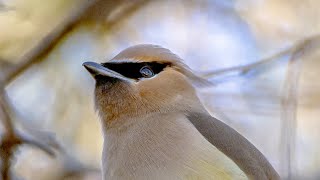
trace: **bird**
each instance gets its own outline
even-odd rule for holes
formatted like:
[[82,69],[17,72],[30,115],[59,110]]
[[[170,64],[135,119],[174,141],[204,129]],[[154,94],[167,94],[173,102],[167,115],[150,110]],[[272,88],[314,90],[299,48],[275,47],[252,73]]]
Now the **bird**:
[[125,49],[111,59],[103,63],[91,62],[86,62],[82,64],[95,80],[94,99],[95,108],[100,119],[104,141],[102,153],[102,175],[104,180],[120,180],[135,179],[139,180],[150,179],[168,180],[193,179],[224,179],[279,180],[280,176],[267,159],[252,143],[234,129],[216,118],[210,115],[200,100],[197,94],[197,88],[211,84],[206,80],[195,74],[184,62],[181,58],[169,50],[158,45],[146,44],[138,44]]

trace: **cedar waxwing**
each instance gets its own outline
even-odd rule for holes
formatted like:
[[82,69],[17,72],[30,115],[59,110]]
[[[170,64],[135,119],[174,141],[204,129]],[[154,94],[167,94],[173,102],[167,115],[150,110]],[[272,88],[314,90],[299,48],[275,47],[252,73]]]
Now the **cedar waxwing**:
[[184,179],[255,179],[259,180],[280,179],[278,174],[260,151],[245,138],[232,128],[213,117],[208,113],[198,98],[195,87],[207,82],[194,74],[183,62],[180,58],[167,49],[153,45],[137,45],[124,50],[108,62],[100,64],[92,62],[84,62],[84,66],[96,80],[95,95],[95,105],[101,120],[104,139],[102,162],[103,179],[122,180],[132,179],[136,180],[149,179],[169,180]]

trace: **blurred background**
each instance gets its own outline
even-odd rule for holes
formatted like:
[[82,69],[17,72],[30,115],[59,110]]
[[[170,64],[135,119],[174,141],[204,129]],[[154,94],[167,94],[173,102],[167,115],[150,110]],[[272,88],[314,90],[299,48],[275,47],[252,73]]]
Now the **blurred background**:
[[1,178],[52,180],[57,179],[101,179],[100,168],[100,159],[103,142],[99,121],[93,107],[93,95],[94,81],[82,66],[83,61],[105,62],[127,47],[140,43],[157,44],[169,49],[181,57],[196,72],[216,84],[211,88],[199,89],[199,95],[210,112],[248,138],[269,160],[284,179],[320,179],[320,153],[320,81],[316,79],[320,76],[320,41],[318,35],[320,31],[320,1],[316,0],[174,0],[159,1],[153,0],[67,0],[44,1],[40,0],[0,0],[0,155],[1,159],[0,168]]

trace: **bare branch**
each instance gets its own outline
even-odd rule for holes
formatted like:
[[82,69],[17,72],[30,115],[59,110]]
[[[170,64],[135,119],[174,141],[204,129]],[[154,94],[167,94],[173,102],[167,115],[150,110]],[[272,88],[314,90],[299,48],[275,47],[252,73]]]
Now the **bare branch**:
[[16,137],[15,132],[13,124],[10,118],[10,116],[8,110],[9,109],[6,102],[6,96],[3,89],[0,89],[0,107],[1,115],[0,117],[3,123],[5,129],[5,133],[0,143],[0,156],[2,160],[2,164],[0,172],[1,172],[2,178],[4,180],[9,180],[10,178],[10,171],[11,157],[17,145],[21,143],[21,141]]
[[[54,147],[56,150],[56,146],[52,146],[53,142],[52,144],[51,141],[55,141],[55,140],[50,139],[50,141],[45,141],[37,140],[39,139],[26,135],[28,134],[22,134],[20,131],[19,136],[19,137],[24,145],[25,144],[32,146],[41,150],[45,152],[46,153],[51,156],[55,156],[55,154]],[[44,134],[43,134],[44,136],[46,135]],[[56,142],[54,142],[55,145]]]
[[[285,62],[289,59],[285,82],[283,89],[281,103],[282,107],[281,116],[281,148],[283,151],[281,154],[281,166],[283,169],[285,179],[291,179],[296,176],[295,171],[295,165],[294,163],[296,139],[297,119],[296,119],[299,83],[300,72],[303,62],[302,56],[315,49],[319,49],[320,41],[320,35],[316,35],[305,39],[300,41],[288,49],[284,50],[273,56],[259,61],[256,63],[219,70],[203,74],[203,77],[208,78],[212,77],[216,78],[220,78],[226,76],[242,76],[254,71],[256,73],[261,73],[265,70],[270,69],[275,66],[279,65],[280,61]],[[218,81],[221,82],[226,82],[224,81]]]
[[80,8],[71,13],[71,15],[62,22],[47,35],[47,36],[40,40],[40,42],[26,54],[22,56],[22,58],[18,61],[19,63],[13,68],[11,70],[7,75],[6,74],[3,80],[2,80],[4,84],[8,84],[20,74],[30,67],[32,65],[42,60],[44,56],[48,54],[59,41],[62,37],[72,30],[75,25],[80,21],[90,7],[95,4],[98,0],[87,0],[82,4]]
[[316,35],[302,40],[296,43],[292,46],[291,47],[276,54],[270,57],[260,60],[255,63],[250,64],[246,65],[238,66],[233,67],[214,71],[211,72],[201,73],[202,75],[201,76],[205,78],[220,78],[224,76],[242,76],[254,71],[254,72],[259,73],[271,68],[276,65],[282,60],[288,60],[284,57],[290,56],[294,53],[299,52],[301,48],[308,46],[309,48],[307,49],[311,49],[312,45],[319,46],[320,40],[320,35]]
[[5,4],[1,1],[0,2],[0,13],[5,12],[12,10],[14,9],[10,7]]
[[9,108],[7,102],[7,98],[5,93],[3,89],[0,86],[0,110],[2,111],[2,115],[1,119],[5,128],[6,134],[8,134],[10,137],[13,133],[14,134],[13,124],[10,118],[9,112]]
[[150,0],[137,0],[135,1],[129,1],[121,6],[121,10],[116,13],[114,13],[112,17],[111,15],[108,19],[107,25],[110,27],[114,27],[118,24],[117,23],[123,22],[122,21],[142,7],[146,5],[146,3],[150,2]]
[[[68,33],[89,13],[91,8],[95,6],[100,0],[87,0],[89,1],[84,1],[80,8],[71,13],[71,15],[62,22],[55,28],[45,37],[41,39],[39,43],[27,53],[17,62],[21,62],[15,66],[6,74],[2,80],[4,84],[8,84],[20,74],[34,64],[42,60],[55,46],[64,36]],[[126,17],[134,12],[139,8],[143,6],[147,2],[150,0],[141,0],[133,2],[128,1],[121,12],[116,17],[111,19],[106,23],[111,27],[112,27]]]
[[[98,2],[102,0],[87,0],[82,4],[80,8],[71,13],[71,15],[57,26],[34,47],[19,60],[17,65],[10,65],[10,68],[6,68],[6,71],[2,71],[0,78],[0,116],[5,128],[5,133],[0,143],[0,157],[2,161],[0,169],[3,180],[10,180],[10,173],[11,163],[15,150],[19,145],[26,144],[33,146],[42,150],[52,156],[56,155],[54,149],[58,149],[60,153],[64,153],[64,151],[56,140],[46,133],[42,132],[35,133],[35,131],[30,129],[25,133],[20,132],[14,127],[13,120],[10,115],[12,113],[8,97],[6,95],[4,88],[8,84],[32,65],[45,59],[45,57],[67,33],[68,33],[89,13],[91,8]],[[74,159],[66,158],[64,159],[67,169],[62,177],[77,176],[88,171],[96,171],[96,169],[86,167]],[[144,4],[148,0],[140,0],[135,3],[128,3],[131,5],[126,5],[121,12],[107,23],[110,28],[114,26],[123,19],[129,15],[130,15]],[[109,13],[112,12],[110,8]]]
[[95,168],[89,167],[83,164],[77,159],[71,155],[67,152],[66,151],[62,151],[61,153],[64,169],[63,167],[63,172],[60,174],[61,178],[61,179],[65,179],[73,177],[78,179],[88,173],[96,173],[100,172],[100,170],[99,168]]
[[53,149],[52,142],[48,142],[42,141],[22,133],[15,129],[11,116],[10,105],[8,98],[4,90],[0,88],[0,117],[2,121],[4,126],[5,132],[0,142],[0,156],[2,160],[1,170],[2,179],[7,180],[11,179],[10,175],[11,161],[17,147],[23,144],[28,144],[36,147],[42,150],[52,156],[55,156]]
[[295,172],[295,161],[294,163],[296,139],[297,119],[296,117],[297,113],[297,106],[299,86],[299,82],[300,72],[303,65],[303,61],[299,58],[305,54],[310,47],[310,43],[303,43],[300,47],[297,47],[296,51],[292,55],[288,64],[285,82],[283,88],[281,103],[282,107],[281,116],[281,149],[284,149],[281,155],[282,159],[281,162],[281,166],[283,169],[284,175],[286,179],[291,179],[297,176]]

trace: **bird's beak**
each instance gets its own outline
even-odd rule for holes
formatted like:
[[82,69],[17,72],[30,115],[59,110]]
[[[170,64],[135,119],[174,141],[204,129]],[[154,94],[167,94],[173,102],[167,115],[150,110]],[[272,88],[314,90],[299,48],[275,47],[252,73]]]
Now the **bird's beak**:
[[98,75],[109,77],[115,78],[118,79],[129,82],[133,82],[135,80],[126,77],[122,75],[121,74],[114,71],[105,67],[98,63],[92,62],[86,62],[82,64],[89,72],[94,78]]

